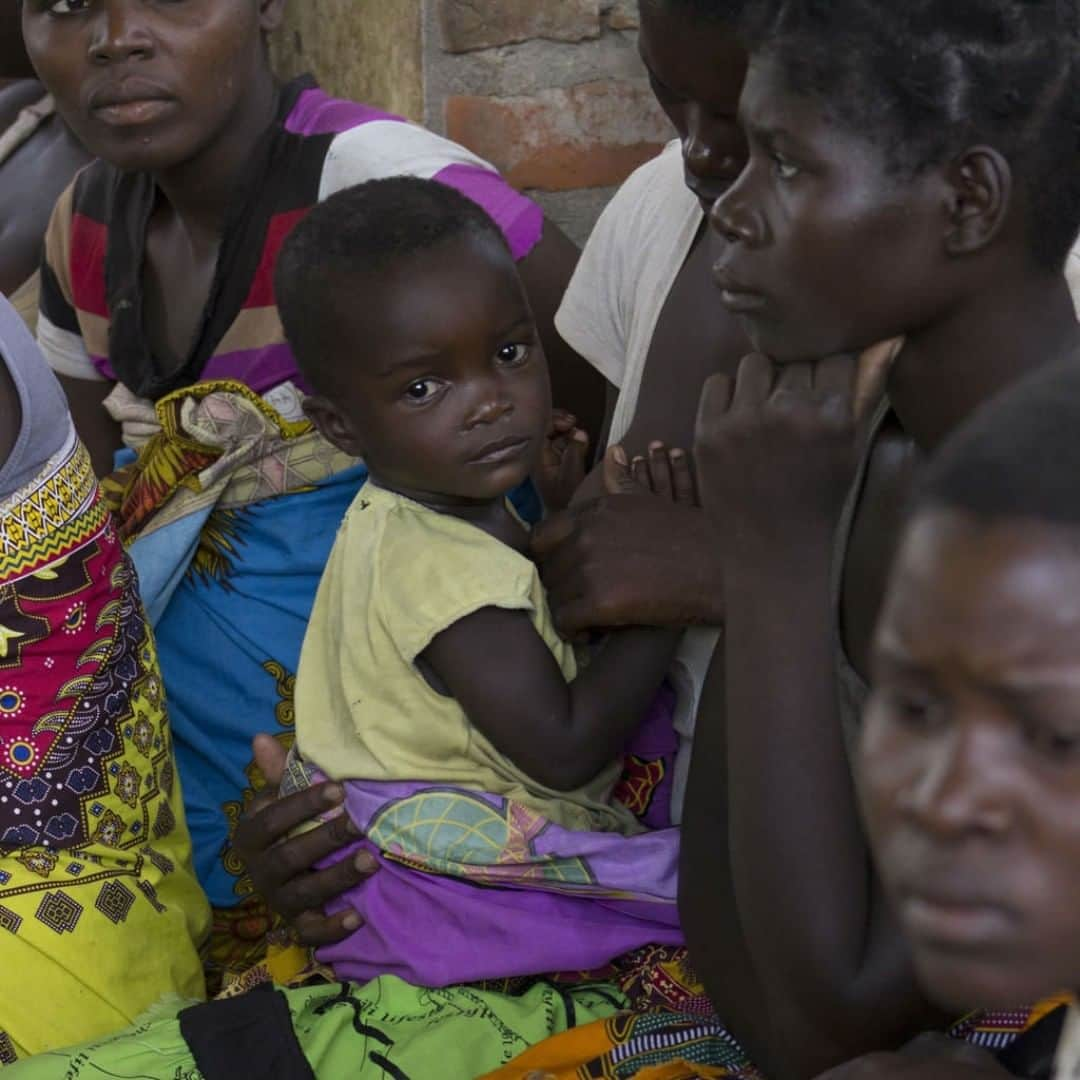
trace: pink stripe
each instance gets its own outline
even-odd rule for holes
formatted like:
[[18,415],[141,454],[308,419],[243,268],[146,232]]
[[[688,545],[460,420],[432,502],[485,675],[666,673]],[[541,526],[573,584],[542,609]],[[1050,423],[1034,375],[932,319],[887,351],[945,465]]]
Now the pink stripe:
[[285,129],[290,133],[305,136],[329,134],[339,134],[370,122],[384,120],[405,122],[401,117],[358,103],[332,98],[320,89],[312,88],[301,94],[285,122]]
[[91,362],[96,370],[105,378],[111,381],[118,381],[117,377],[107,357],[94,356],[90,356]]
[[433,179],[455,188],[485,209],[503,232],[516,260],[524,259],[542,238],[544,219],[543,212],[538,205],[514,189],[496,172],[476,166],[455,163],[437,173]]

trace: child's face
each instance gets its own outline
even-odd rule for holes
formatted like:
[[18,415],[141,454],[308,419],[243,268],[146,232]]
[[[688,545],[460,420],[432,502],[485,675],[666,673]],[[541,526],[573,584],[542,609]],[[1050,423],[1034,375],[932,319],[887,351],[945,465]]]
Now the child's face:
[[723,24],[689,18],[683,13],[668,11],[648,3],[641,3],[639,47],[655,97],[675,127],[682,142],[687,186],[696,194],[707,211],[741,172],[747,157],[746,143],[737,124],[738,103],[748,59],[733,30]]
[[24,0],[23,28],[27,47],[38,73],[56,99],[59,112],[83,144],[94,154],[123,169],[158,172],[177,167],[219,143],[226,144],[243,125],[254,122],[251,98],[268,76],[262,33],[278,24],[284,0],[172,0],[168,3],[147,3],[143,0]]
[[729,241],[715,271],[725,305],[737,315],[757,348],[781,361],[811,358],[858,350],[920,326],[948,301],[940,273],[935,276],[935,263],[942,258],[942,211],[947,195],[938,170],[928,169],[912,178],[890,175],[886,155],[879,146],[831,122],[820,102],[790,92],[777,62],[765,56],[752,59],[741,99],[740,115],[751,149],[747,168],[713,209],[712,225]]
[[936,510],[922,513],[906,532],[873,648],[873,692],[865,716],[857,770],[864,813],[878,868],[911,945],[920,980],[933,999],[950,1008],[1013,1007],[1080,984],[1080,660],[1080,530],[1024,521],[988,524],[957,510]]
[[511,255],[491,237],[457,237],[380,275],[369,294],[341,315],[343,340],[352,343],[343,353],[342,395],[333,402],[318,397],[308,411],[325,435],[348,452],[364,457],[376,481],[423,500],[427,497],[481,503],[501,497],[527,478],[537,463],[550,422],[551,400],[547,366],[528,304]]

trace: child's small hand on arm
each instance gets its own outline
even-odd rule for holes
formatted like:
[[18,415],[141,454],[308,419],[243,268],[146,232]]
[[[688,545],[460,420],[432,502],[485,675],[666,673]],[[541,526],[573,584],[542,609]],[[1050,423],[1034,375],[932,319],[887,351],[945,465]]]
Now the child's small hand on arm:
[[555,409],[552,414],[552,423],[545,442],[539,467],[533,479],[548,511],[563,509],[569,505],[573,494],[586,477],[589,440],[587,432],[579,427],[575,416],[563,410]]

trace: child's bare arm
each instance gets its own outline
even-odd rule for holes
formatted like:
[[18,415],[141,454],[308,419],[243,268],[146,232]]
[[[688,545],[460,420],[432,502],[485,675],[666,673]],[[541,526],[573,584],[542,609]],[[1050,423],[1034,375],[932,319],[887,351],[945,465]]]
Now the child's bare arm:
[[650,628],[630,628],[611,633],[586,669],[568,685],[553,655],[524,612],[488,607],[469,615],[438,635],[421,655],[473,722],[515,765],[544,786],[566,791],[581,787],[619,755],[642,718],[666,672],[681,632]]

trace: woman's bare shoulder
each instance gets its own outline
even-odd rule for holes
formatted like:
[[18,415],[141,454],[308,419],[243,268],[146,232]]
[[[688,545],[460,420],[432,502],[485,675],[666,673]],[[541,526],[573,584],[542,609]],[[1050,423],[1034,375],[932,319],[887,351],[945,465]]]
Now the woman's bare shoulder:
[[34,104],[45,96],[45,91],[42,85],[34,80],[25,79],[6,82],[0,81],[0,135],[12,124],[23,109]]

